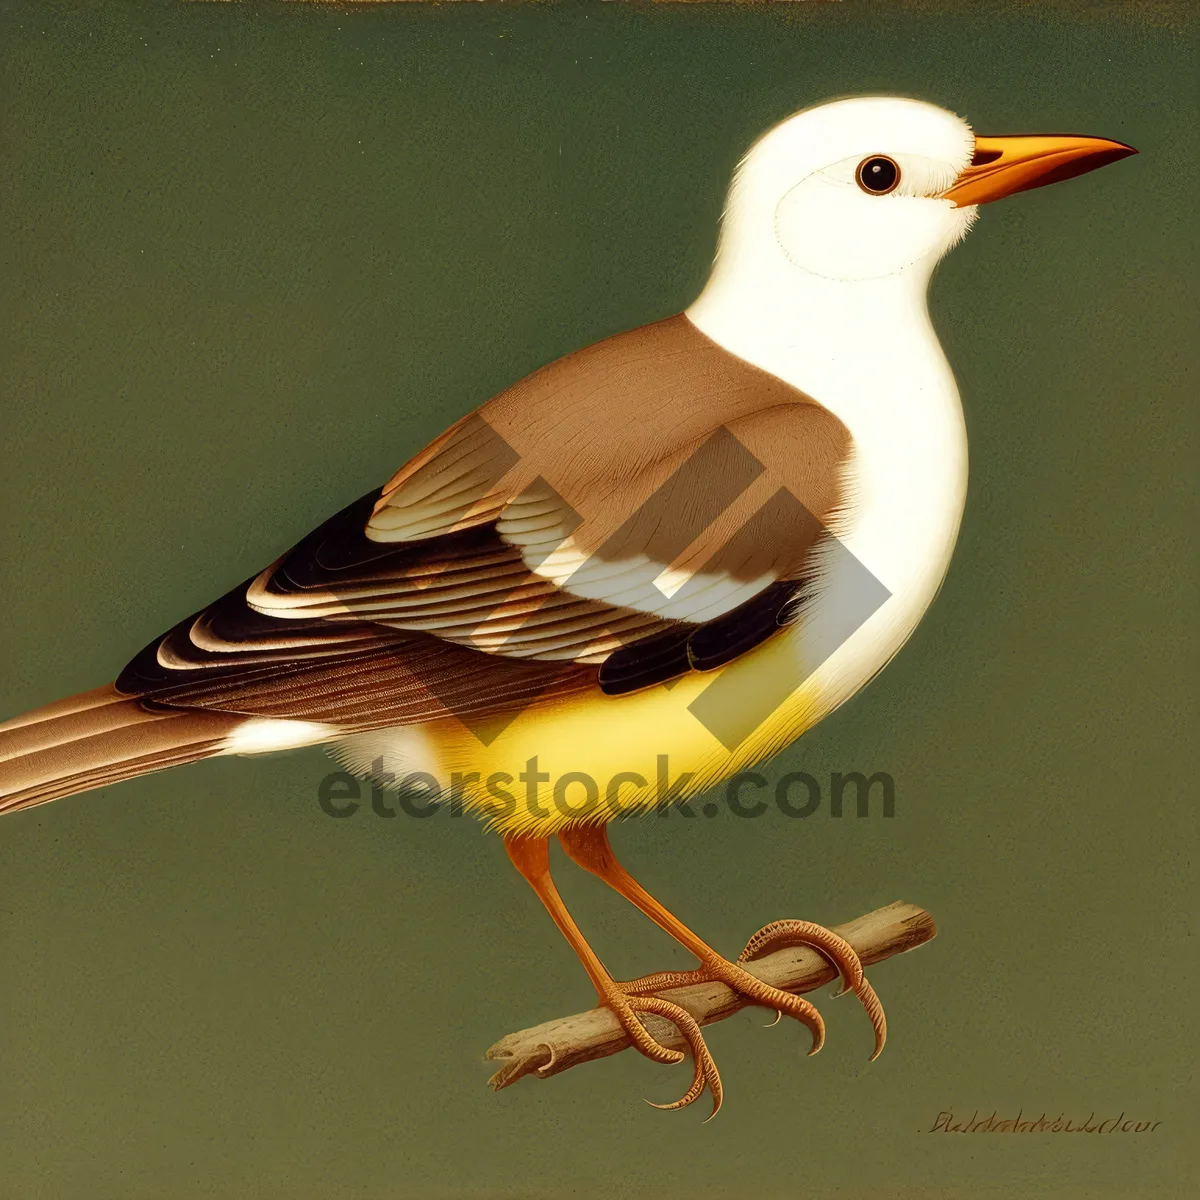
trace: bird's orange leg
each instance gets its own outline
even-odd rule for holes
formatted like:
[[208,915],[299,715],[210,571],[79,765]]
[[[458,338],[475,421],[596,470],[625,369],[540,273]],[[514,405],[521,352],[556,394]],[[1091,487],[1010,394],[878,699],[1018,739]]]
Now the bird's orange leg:
[[505,847],[513,863],[530,884],[580,959],[598,993],[601,1003],[611,1009],[637,1049],[645,1056],[659,1063],[672,1064],[683,1060],[683,1053],[660,1044],[639,1020],[638,1013],[654,1013],[673,1023],[689,1046],[694,1063],[693,1082],[683,1097],[673,1103],[653,1106],[669,1110],[682,1108],[698,1099],[707,1087],[713,1098],[712,1116],[719,1110],[723,1094],[720,1078],[697,1021],[686,1010],[659,997],[630,993],[610,975],[582,934],[558,893],[549,869],[548,839],[516,835],[505,838]]
[[838,969],[844,981],[843,991],[852,991],[861,998],[875,1029],[875,1058],[882,1048],[886,1029],[882,1007],[863,975],[861,962],[851,946],[828,929],[803,921],[778,921],[764,928],[751,939],[735,964],[721,956],[642,888],[615,858],[604,826],[575,826],[558,834],[565,850],[573,860],[605,881],[693,954],[701,964],[699,971],[659,973],[620,985],[626,995],[643,995],[692,983],[719,980],[749,1000],[801,1020],[814,1034],[810,1054],[818,1052],[824,1042],[824,1023],[815,1007],[801,997],[764,983],[745,969],[744,963],[785,946],[801,944],[812,946]]

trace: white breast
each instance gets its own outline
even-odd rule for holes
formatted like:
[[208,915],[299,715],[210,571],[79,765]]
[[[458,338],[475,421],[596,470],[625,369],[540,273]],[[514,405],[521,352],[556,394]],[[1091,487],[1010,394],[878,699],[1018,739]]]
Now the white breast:
[[866,286],[818,287],[807,297],[787,296],[787,308],[766,314],[761,297],[710,286],[687,314],[700,329],[730,351],[789,382],[839,415],[851,433],[855,452],[846,470],[846,508],[832,527],[838,542],[822,549],[823,583],[796,629],[800,659],[814,684],[823,716],[868,682],[903,645],[935,596],[947,570],[960,523],[966,493],[967,449],[963,417],[955,382],[930,323],[919,281],[895,277]]

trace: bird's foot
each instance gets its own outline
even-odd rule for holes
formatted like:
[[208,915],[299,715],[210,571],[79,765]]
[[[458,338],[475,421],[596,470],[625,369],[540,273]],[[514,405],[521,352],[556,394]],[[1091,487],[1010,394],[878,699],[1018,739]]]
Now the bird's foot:
[[875,1038],[875,1045],[870,1061],[878,1057],[886,1041],[886,1017],[878,997],[865,977],[861,961],[849,943],[823,926],[800,920],[780,920],[765,926],[752,936],[734,964],[718,957],[695,970],[655,973],[619,985],[627,995],[638,997],[653,996],[670,989],[719,980],[753,1003],[774,1008],[777,1013],[776,1021],[785,1014],[800,1020],[813,1031],[812,1055],[820,1049],[824,1040],[824,1024],[816,1008],[800,997],[764,983],[745,969],[745,965],[778,950],[803,945],[815,950],[836,968],[842,978],[842,988],[837,995],[852,993],[858,996],[871,1022]]
[[691,971],[663,972],[638,978],[619,985],[626,995],[637,997],[654,997],[667,990],[702,983],[720,981],[751,1003],[773,1009],[780,1015],[788,1015],[798,1020],[810,1030],[813,1039],[809,1054],[816,1054],[824,1044],[825,1030],[824,1022],[816,1008],[802,997],[767,984],[749,972],[740,960],[734,963],[714,954],[699,968]]
[[698,1023],[687,1010],[660,997],[633,993],[624,985],[615,981],[602,992],[601,1003],[613,1012],[638,1051],[655,1062],[672,1065],[684,1059],[684,1052],[663,1045],[653,1036],[639,1018],[639,1013],[653,1013],[671,1022],[688,1045],[694,1065],[693,1081],[686,1093],[676,1101],[665,1105],[648,1101],[654,1107],[668,1111],[681,1109],[698,1100],[707,1088],[712,1098],[712,1110],[708,1119],[716,1114],[722,1104],[723,1088],[715,1062],[707,1046]]
[[769,923],[752,936],[739,956],[738,963],[750,962],[782,949],[804,945],[815,950],[836,968],[842,978],[842,986],[834,997],[852,993],[858,997],[871,1023],[874,1034],[874,1048],[869,1061],[874,1061],[885,1046],[887,1029],[886,1018],[881,1002],[865,975],[861,959],[850,944],[832,931],[815,923],[791,919]]

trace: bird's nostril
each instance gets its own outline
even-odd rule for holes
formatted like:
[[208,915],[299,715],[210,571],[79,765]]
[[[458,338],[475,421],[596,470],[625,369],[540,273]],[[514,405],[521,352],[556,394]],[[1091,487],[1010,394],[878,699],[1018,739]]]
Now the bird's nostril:
[[980,166],[988,164],[996,160],[1001,157],[1001,151],[997,150],[985,150],[977,149],[973,156],[971,166]]

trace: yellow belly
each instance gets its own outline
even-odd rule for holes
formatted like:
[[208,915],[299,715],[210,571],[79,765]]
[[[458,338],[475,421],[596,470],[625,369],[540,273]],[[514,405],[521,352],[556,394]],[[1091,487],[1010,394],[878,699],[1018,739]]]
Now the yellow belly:
[[815,687],[797,682],[805,677],[798,660],[798,635],[789,629],[719,671],[691,674],[674,683],[621,697],[594,694],[528,708],[487,744],[454,720],[425,726],[428,745],[437,757],[439,779],[464,806],[499,831],[547,835],[571,823],[603,823],[623,813],[646,811],[704,790],[784,747],[823,715]]

